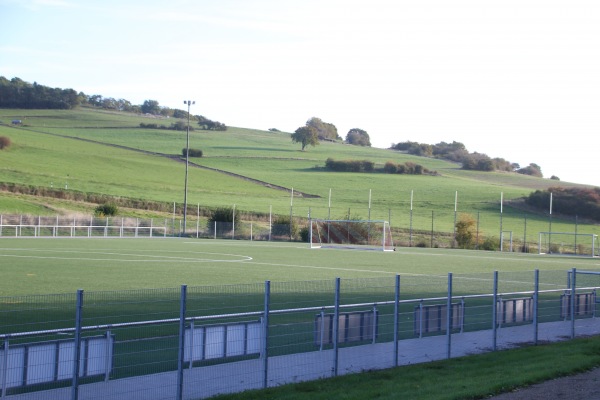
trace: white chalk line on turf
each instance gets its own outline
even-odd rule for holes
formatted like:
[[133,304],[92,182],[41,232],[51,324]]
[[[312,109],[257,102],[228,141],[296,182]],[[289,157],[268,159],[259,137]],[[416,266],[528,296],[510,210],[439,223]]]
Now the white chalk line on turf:
[[[200,252],[192,254],[201,254],[214,256],[235,257],[239,259],[228,260],[221,258],[207,258],[179,257],[160,255],[153,255],[147,254],[110,252],[106,250],[100,251],[93,251],[42,249],[0,249],[3,250],[52,253],[62,253],[90,255],[93,254],[105,256],[115,256],[115,258],[70,257],[65,256],[61,257],[57,256],[36,256],[29,254],[25,255],[7,254],[0,254],[0,257],[15,258],[53,259],[67,260],[90,261],[108,261],[131,262],[165,262],[169,261],[184,262],[226,262],[230,263],[251,261],[254,258],[244,255]],[[135,257],[138,259],[124,259],[118,257]]]
[[[284,264],[276,263],[270,263],[258,262],[254,261],[252,262],[244,262],[244,264],[262,265],[269,266],[277,266],[293,268],[313,269],[326,270],[339,271],[358,272],[362,272],[384,274],[388,275],[391,274],[395,275],[399,273],[392,271],[373,270],[367,269],[358,269],[335,267],[309,266],[305,265]],[[431,276],[431,275],[408,273],[403,273],[400,275],[417,276]]]
[[[181,258],[163,259],[150,260],[136,259],[138,260],[133,259],[127,260],[128,259],[110,258],[94,258],[72,257],[44,256],[31,256],[9,255],[0,255],[0,257],[15,258],[47,259],[65,260],[88,261],[114,261],[126,263],[136,262],[139,263],[156,263],[172,261],[176,262],[185,263],[217,262],[218,263],[239,263],[246,262],[246,260],[234,260],[212,259],[185,259]],[[253,258],[247,258],[250,260]]]

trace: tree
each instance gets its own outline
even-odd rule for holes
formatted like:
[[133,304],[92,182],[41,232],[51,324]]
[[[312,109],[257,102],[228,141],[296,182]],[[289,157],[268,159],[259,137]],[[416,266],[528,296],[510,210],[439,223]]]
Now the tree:
[[211,120],[201,115],[194,116],[198,122],[198,124],[201,128],[200,129],[204,130],[221,131],[225,131],[227,130],[227,126],[223,123],[216,121]]
[[304,126],[297,129],[291,136],[292,142],[297,143],[301,143],[302,147],[302,151],[304,151],[306,146],[309,145],[315,146],[319,144],[318,134],[316,129],[310,126]]
[[543,177],[542,171],[540,166],[534,163],[530,163],[530,165],[526,167],[517,170],[516,172],[521,174],[530,175],[536,177]]
[[320,118],[313,117],[306,122],[306,125],[315,129],[319,140],[335,140],[340,139],[338,134],[337,129],[334,124],[323,122]]
[[348,133],[345,140],[348,144],[363,146],[367,146],[370,147],[371,145],[369,136],[367,132],[361,129],[353,128]]
[[141,107],[141,109],[142,113],[147,114],[151,114],[156,115],[160,114],[160,109],[159,102],[155,100],[145,100]]

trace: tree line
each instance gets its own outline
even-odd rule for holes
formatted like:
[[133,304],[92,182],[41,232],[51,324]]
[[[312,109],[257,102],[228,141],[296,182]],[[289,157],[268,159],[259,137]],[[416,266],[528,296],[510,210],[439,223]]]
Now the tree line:
[[[188,119],[188,111],[161,106],[157,100],[146,100],[140,105],[135,105],[125,99],[117,99],[110,97],[104,97],[98,94],[89,95],[70,89],[53,88],[35,83],[31,84],[16,77],[10,80],[0,75],[0,108],[41,109],[72,109],[78,106],[82,105],[109,110],[148,114],[171,118]],[[211,120],[201,115],[189,116],[199,125],[199,129],[206,130],[225,131],[228,127],[223,123]],[[169,127],[156,124],[148,124],[147,128],[185,130],[185,123],[182,129],[181,123],[176,122]]]
[[71,89],[50,88],[36,83],[31,84],[18,78],[14,78],[10,80],[0,75],[0,107],[5,108],[38,109],[71,109],[80,104],[82,97],[75,90]]
[[600,188],[583,188],[573,187],[567,188],[553,187],[546,190],[537,190],[531,193],[525,200],[526,204],[543,211],[550,212],[550,198],[552,193],[552,211],[559,214],[577,216],[582,218],[600,221]]
[[[517,163],[512,163],[502,158],[492,158],[485,154],[475,152],[469,153],[464,144],[459,142],[454,141],[451,143],[441,142],[434,145],[408,141],[403,142],[391,145],[390,149],[394,150],[403,151],[413,155],[438,158],[463,164],[462,168],[466,170],[491,171],[503,171],[512,172],[539,177],[543,177],[542,171],[539,165],[532,163],[528,166],[522,167]],[[557,176],[552,178],[558,180]]]

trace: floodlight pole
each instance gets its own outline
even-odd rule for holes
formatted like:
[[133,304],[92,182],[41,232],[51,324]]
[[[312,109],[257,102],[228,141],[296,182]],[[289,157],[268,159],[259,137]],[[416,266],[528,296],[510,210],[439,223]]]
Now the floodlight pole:
[[190,108],[192,104],[195,104],[195,101],[185,100],[183,104],[187,104],[188,108],[188,112],[187,117],[188,117],[186,135],[186,160],[185,177],[184,200],[184,209],[183,230],[183,234],[185,237],[185,233],[187,225],[187,204],[188,182],[189,156],[189,140],[190,118]]

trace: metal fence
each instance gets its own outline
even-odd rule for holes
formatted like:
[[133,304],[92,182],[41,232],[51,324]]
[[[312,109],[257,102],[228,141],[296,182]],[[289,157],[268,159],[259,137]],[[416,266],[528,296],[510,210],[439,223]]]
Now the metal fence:
[[78,292],[72,294],[0,298],[0,391],[2,399],[200,399],[223,393],[240,391],[454,357],[516,346],[600,333],[600,321],[596,317],[596,291],[600,284],[600,274],[573,270],[557,271],[430,276],[407,275],[385,278],[256,284],[106,292]]
[[236,223],[220,222],[210,222],[198,219],[190,222],[184,231],[181,219],[145,219],[126,217],[50,217],[19,215],[0,215],[0,237],[58,237],[99,238],[103,237],[134,238],[143,238],[184,236],[200,238],[216,238],[254,240],[295,240],[299,237],[289,224],[275,224],[269,221],[243,222]]
[[[186,228],[181,217],[145,219],[126,217],[51,217],[20,215],[0,215],[0,237],[148,237],[181,237],[236,239],[259,241],[308,241],[310,222],[308,217],[293,217],[293,210],[282,220],[271,213],[251,216],[237,212],[239,219],[233,218],[237,222],[213,222],[207,217],[208,211],[198,209],[197,215],[188,219]],[[488,215],[481,217],[478,212],[470,248],[475,249],[539,253],[543,248],[559,254],[600,256],[600,248],[579,237],[589,237],[593,234],[589,232],[584,234],[576,219],[572,225],[558,225],[555,220],[554,229],[562,229],[571,236],[552,234],[552,225],[540,220],[533,222],[521,214],[501,214],[499,221],[499,231],[493,233],[480,231],[479,226]],[[448,248],[457,247],[455,224],[459,214],[455,212],[419,213],[411,211],[402,217],[389,215],[392,235],[394,245],[400,247],[431,247]],[[540,237],[541,230],[549,233],[545,238],[554,240],[542,243]],[[596,234],[598,226],[587,226],[586,230]],[[308,216],[317,217],[309,209]],[[581,236],[573,235],[579,230]]]

